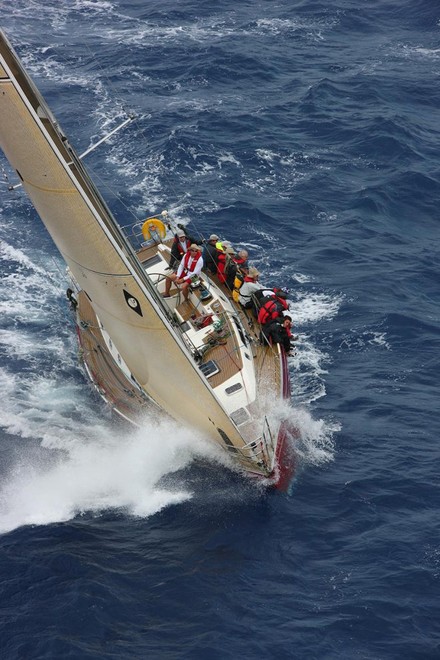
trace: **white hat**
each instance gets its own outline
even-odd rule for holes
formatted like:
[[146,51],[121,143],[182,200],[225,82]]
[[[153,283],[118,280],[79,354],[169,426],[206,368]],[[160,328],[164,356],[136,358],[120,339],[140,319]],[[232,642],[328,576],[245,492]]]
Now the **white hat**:
[[184,230],[183,230],[179,228],[176,233],[177,236],[180,237],[184,237],[185,235],[185,234]]

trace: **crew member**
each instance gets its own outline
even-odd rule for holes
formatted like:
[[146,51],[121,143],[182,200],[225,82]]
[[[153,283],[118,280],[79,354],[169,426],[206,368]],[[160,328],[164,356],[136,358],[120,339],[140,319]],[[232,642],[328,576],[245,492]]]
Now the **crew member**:
[[166,276],[165,289],[164,297],[169,297],[172,282],[175,282],[182,291],[184,299],[187,300],[189,293],[189,288],[191,281],[194,277],[199,276],[203,266],[203,259],[201,253],[202,248],[198,245],[193,243],[180,262],[177,272]]
[[188,236],[182,228],[179,228],[176,233],[171,249],[171,253],[170,268],[175,269],[178,265],[183,257],[188,251],[192,243],[195,243],[195,241],[192,237]]
[[211,234],[209,238],[204,247],[202,255],[204,262],[205,267],[206,267],[212,275],[217,273],[218,260],[218,256],[221,251],[217,247],[217,241],[219,241],[219,237],[215,234]]
[[231,268],[234,268],[234,275],[236,271],[233,262],[233,258],[236,254],[235,250],[231,247],[227,247],[222,251],[220,251],[218,255],[217,270],[217,277],[221,283],[227,283],[228,275]]
[[263,305],[271,300],[275,301],[278,311],[282,312],[289,309],[289,304],[287,298],[288,293],[286,289],[278,288],[269,289],[262,287],[260,291],[255,292],[253,296],[253,302],[255,303],[257,314]]
[[266,341],[271,345],[277,343],[281,344],[286,354],[291,355],[292,346],[291,342],[299,338],[293,336],[291,330],[292,324],[292,320],[290,316],[284,315],[265,324],[265,325],[262,329],[262,333]]
[[260,273],[256,268],[250,267],[239,290],[239,296],[238,298],[240,305],[246,309],[252,309],[254,306],[253,299],[253,295],[260,290],[264,288],[262,284],[258,282],[258,280]]
[[240,270],[243,271],[247,272],[249,268],[248,259],[248,251],[244,249],[240,249],[242,250],[239,250],[237,255],[234,259],[235,262]]

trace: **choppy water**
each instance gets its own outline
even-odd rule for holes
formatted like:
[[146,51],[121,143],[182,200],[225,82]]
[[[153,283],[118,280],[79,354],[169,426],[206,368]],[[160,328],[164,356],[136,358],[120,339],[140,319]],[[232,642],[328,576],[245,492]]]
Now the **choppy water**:
[[78,368],[76,341],[64,300],[64,265],[23,192],[8,193],[6,175],[15,183],[4,158],[0,204],[0,322],[0,656],[4,658],[291,658],[432,659],[440,657],[439,602],[440,575],[438,449],[439,276],[438,272],[440,8],[434,2],[286,2],[217,3],[114,1],[0,0],[3,25],[79,154],[123,120],[125,109],[136,112],[138,120],[85,159],[93,177],[123,226],[164,208],[206,235],[215,230],[247,248],[267,283],[289,286],[300,347],[291,364],[293,391],[291,414],[301,430],[298,473],[287,495],[264,493],[237,476],[189,430],[147,421],[141,432],[115,425]]

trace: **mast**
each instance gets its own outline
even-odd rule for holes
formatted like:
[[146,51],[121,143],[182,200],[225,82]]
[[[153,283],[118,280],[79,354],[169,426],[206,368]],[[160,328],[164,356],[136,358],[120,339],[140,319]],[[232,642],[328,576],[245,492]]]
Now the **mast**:
[[0,31],[0,145],[78,284],[86,293],[97,315],[114,342],[132,374],[154,401],[177,420],[196,428],[203,434],[217,440],[226,436],[236,448],[246,443],[223,408],[176,331],[155,289],[141,265],[135,253],[43,99],[4,34]]

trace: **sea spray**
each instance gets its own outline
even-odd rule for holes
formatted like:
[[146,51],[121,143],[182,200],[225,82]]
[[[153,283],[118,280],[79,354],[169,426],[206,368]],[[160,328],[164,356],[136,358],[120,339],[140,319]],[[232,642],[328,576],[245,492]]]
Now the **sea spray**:
[[289,430],[288,439],[295,459],[300,461],[302,465],[319,465],[333,460],[335,451],[334,434],[340,430],[340,425],[336,422],[320,419],[314,419],[309,410],[305,407],[292,405],[286,401],[282,402],[274,400],[268,417],[269,423],[275,424],[283,421]]
[[160,483],[162,478],[186,467],[197,457],[212,460],[220,458],[216,447],[194,436],[193,430],[180,427],[170,420],[154,425],[146,419],[142,429],[133,430],[118,425],[110,429],[90,429],[92,435],[87,440],[70,438],[69,443],[59,442],[58,449],[25,445],[6,475],[0,488],[0,532],[7,532],[20,526],[32,524],[42,525],[69,520],[86,512],[98,514],[104,510],[115,509],[129,515],[147,517],[167,506],[185,501],[191,497],[191,493],[179,479],[165,486]]

